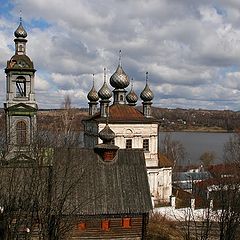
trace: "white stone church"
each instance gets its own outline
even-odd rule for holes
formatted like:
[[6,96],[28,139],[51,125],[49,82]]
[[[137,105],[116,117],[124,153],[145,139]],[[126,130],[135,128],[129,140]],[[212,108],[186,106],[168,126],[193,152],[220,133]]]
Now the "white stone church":
[[[115,134],[114,144],[121,148],[143,148],[145,157],[150,188],[154,201],[168,202],[172,193],[172,166],[168,159],[159,153],[159,122],[152,116],[151,111],[152,100],[154,96],[148,84],[148,73],[146,73],[146,85],[140,95],[142,102],[142,112],[135,108],[138,98],[132,87],[128,95],[125,89],[130,83],[128,76],[123,70],[121,62],[121,54],[119,57],[119,64],[115,72],[110,78],[110,83],[114,90],[110,90],[107,84],[106,74],[104,69],[104,83],[100,90],[97,92],[94,86],[94,81],[92,88],[88,94],[89,106],[89,118],[84,121],[84,137],[85,147],[93,147],[102,141],[98,138],[98,134],[105,126],[107,122]],[[98,100],[100,103],[100,112],[97,111]],[[113,102],[110,106],[110,100],[113,94]]]

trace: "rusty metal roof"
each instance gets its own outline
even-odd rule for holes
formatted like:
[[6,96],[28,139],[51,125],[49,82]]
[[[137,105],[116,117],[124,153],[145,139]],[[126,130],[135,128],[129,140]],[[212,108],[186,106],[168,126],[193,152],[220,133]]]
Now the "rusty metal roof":
[[[114,104],[109,107],[109,121],[110,123],[121,122],[131,122],[135,123],[144,122],[158,122],[157,119],[153,118],[154,117],[149,118],[145,117],[142,112],[141,112],[135,108],[135,107],[124,104]],[[85,121],[94,120],[101,122],[105,122],[107,120],[106,119],[101,117],[100,114],[100,112],[98,112],[98,113],[91,117]]]
[[173,167],[173,162],[164,155],[160,153],[159,154],[158,158],[159,162],[159,167]]

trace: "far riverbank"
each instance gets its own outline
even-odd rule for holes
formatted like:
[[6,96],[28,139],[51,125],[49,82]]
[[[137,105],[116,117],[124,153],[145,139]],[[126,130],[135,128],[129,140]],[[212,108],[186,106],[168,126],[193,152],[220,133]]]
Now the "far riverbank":
[[188,127],[184,128],[179,128],[175,129],[167,128],[160,128],[160,131],[163,132],[200,132],[217,133],[232,133],[235,131],[233,130],[227,130],[220,127]]

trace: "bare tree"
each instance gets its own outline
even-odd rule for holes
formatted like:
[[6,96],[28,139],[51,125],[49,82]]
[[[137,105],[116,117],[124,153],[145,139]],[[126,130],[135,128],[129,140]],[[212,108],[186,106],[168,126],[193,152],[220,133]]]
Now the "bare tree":
[[171,135],[170,133],[166,133],[163,140],[161,141],[160,146],[160,150],[162,154],[163,154],[170,160],[174,163],[173,170],[177,164],[178,165],[182,162],[183,162],[186,156],[186,152],[184,147],[182,143],[180,141],[174,140],[173,140]]
[[[82,178],[86,173],[81,168],[78,161],[79,155],[79,149],[70,149],[65,143],[65,141],[59,138],[52,137],[52,132],[44,132],[36,132],[34,141],[27,147],[23,148],[19,147],[14,153],[12,158],[7,157],[7,153],[0,159],[0,219],[0,239],[8,240],[29,238],[35,236],[39,236],[44,240],[50,240],[67,239],[65,234],[70,234],[74,227],[75,221],[75,217],[80,209],[90,201],[92,201],[91,197],[82,199],[77,197],[75,200],[77,190],[81,184]],[[64,137],[64,134],[60,136]]]
[[213,164],[216,157],[216,155],[214,151],[208,151],[204,152],[200,157],[200,160],[202,163],[204,167],[208,167],[209,165]]
[[214,191],[212,194],[211,198],[214,199],[214,212],[219,225],[219,240],[233,240],[238,239],[237,231],[239,231],[240,221],[240,188],[239,181],[238,177],[226,177],[224,178],[219,178],[213,187],[214,187]]
[[240,132],[239,130],[230,136],[229,141],[225,143],[224,150],[224,158],[226,163],[230,163],[230,164],[234,163],[239,169],[240,165]]
[[71,105],[71,99],[69,95],[66,95],[64,99],[63,108],[63,114],[61,115],[62,121],[63,126],[62,129],[65,135],[68,135],[70,132],[72,128],[72,123],[74,119],[74,111]]

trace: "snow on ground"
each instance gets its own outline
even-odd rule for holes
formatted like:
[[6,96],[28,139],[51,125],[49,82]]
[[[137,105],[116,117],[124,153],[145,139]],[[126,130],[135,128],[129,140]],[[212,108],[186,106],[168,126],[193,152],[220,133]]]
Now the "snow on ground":
[[170,220],[177,221],[203,221],[207,219],[209,219],[212,221],[217,221],[220,215],[220,212],[214,211],[213,211],[210,209],[196,209],[186,208],[176,209],[172,207],[161,207],[157,208],[154,208],[153,212],[155,213],[159,213],[163,216]]

